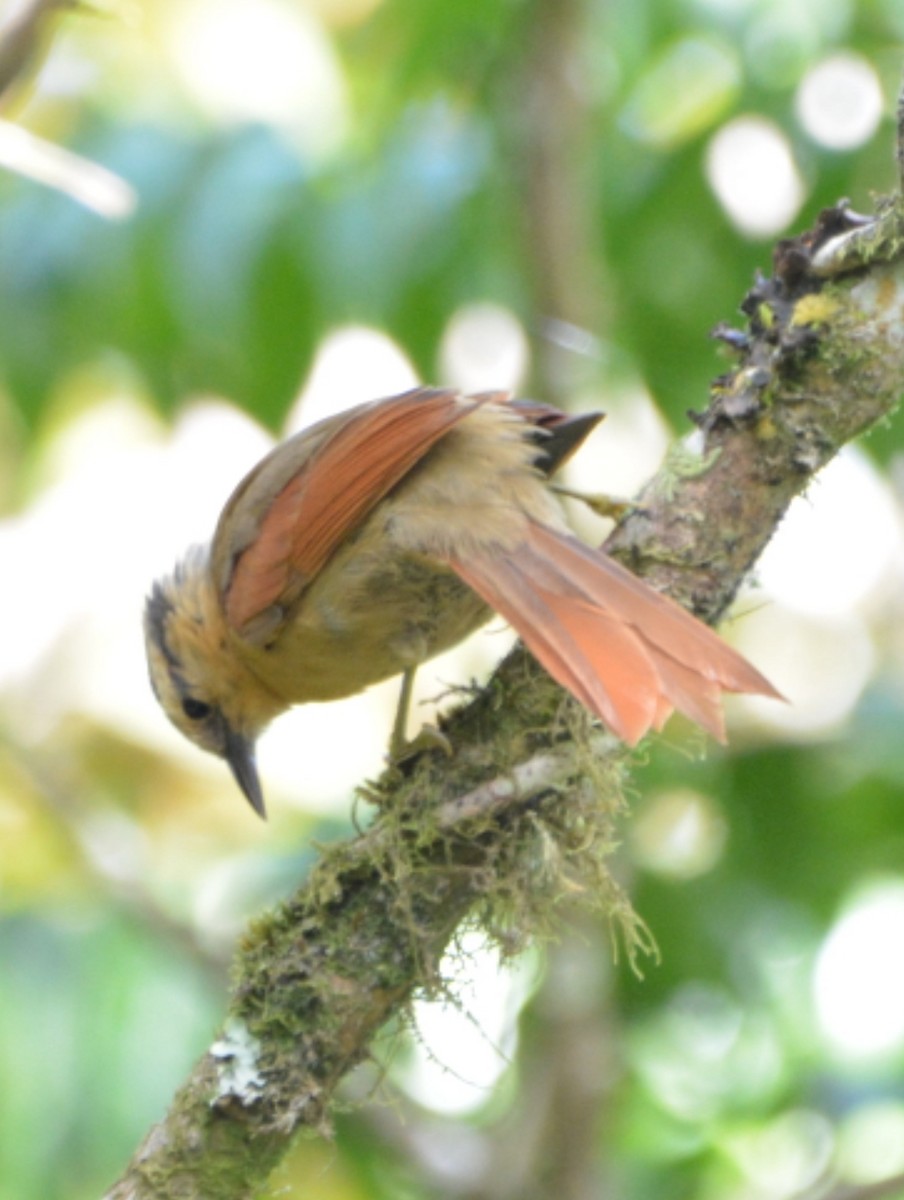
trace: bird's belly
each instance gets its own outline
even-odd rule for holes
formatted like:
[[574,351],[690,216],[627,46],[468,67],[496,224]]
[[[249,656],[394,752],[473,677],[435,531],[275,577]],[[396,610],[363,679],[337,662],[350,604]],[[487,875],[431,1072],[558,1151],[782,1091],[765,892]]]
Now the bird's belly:
[[486,621],[492,612],[451,570],[421,555],[391,556],[387,563],[358,554],[335,562],[308,589],[297,608],[269,643],[257,646],[240,639],[237,648],[248,666],[269,688],[291,704],[345,697],[427,660],[456,644]]

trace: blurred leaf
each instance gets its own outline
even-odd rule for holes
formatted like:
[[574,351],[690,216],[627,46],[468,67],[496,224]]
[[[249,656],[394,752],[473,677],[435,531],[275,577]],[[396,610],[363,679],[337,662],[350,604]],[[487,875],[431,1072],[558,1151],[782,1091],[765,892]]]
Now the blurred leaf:
[[153,1120],[159,1116],[179,1079],[206,1042],[220,1002],[187,961],[178,961],[132,926],[85,904],[67,909],[0,921],[0,957],[4,966],[0,1000],[0,1029],[16,1031],[15,1036],[0,1038],[0,1068],[5,1079],[17,1081],[0,1094],[0,1123],[5,1130],[0,1149],[0,1195],[11,1198],[98,1195]]
[[643,142],[662,147],[673,147],[698,135],[724,116],[737,97],[740,81],[739,63],[732,47],[714,38],[693,37],[683,39],[666,48],[641,76],[625,106],[621,119],[626,131]]

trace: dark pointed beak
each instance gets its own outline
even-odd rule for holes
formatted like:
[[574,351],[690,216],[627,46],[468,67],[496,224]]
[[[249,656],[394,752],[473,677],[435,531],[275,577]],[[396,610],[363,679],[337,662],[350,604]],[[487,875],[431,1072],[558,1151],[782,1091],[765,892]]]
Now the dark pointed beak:
[[262,819],[266,819],[266,809],[255,760],[255,746],[253,741],[236,732],[230,730],[227,736],[226,749],[224,755],[241,790],[255,811]]

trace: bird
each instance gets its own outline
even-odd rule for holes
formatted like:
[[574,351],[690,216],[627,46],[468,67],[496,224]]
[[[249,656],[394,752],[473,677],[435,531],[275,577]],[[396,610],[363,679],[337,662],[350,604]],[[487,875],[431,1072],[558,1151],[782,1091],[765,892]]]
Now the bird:
[[[144,628],[151,687],[170,721],[196,745],[225,759],[247,801],[262,818],[267,814],[255,757],[256,738],[271,721],[293,705],[338,700],[400,673],[406,700],[416,667],[453,646],[498,613],[510,624],[545,670],[620,739],[632,747],[678,709],[719,741],[725,741],[722,691],[781,697],[765,677],[696,617],[571,531],[550,478],[582,443],[604,413],[567,414],[551,405],[495,391],[466,396],[452,389],[422,387],[363,404],[320,421],[277,445],[242,479],[224,506],[209,545],[192,547],[169,575],[155,581],[145,601]],[[404,705],[400,705],[394,732],[404,731]]]

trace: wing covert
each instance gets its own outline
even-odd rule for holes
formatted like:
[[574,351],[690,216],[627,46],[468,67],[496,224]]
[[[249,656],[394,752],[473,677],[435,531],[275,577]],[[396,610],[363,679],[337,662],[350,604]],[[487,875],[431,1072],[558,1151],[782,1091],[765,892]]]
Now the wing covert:
[[243,480],[224,509],[214,539],[211,561],[214,578],[228,624],[239,633],[248,634],[258,619],[293,604],[339,546],[449,429],[469,414],[485,398],[467,399],[449,390],[419,389],[361,406],[319,424],[280,445]]

